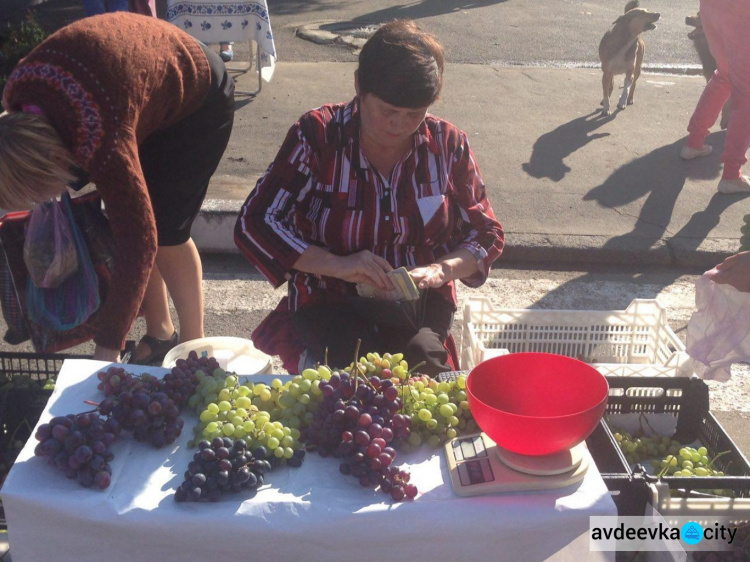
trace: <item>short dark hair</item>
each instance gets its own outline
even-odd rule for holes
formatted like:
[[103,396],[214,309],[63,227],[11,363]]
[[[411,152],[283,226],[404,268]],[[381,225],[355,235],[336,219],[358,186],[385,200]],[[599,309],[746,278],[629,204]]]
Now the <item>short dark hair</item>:
[[414,108],[427,107],[437,100],[442,89],[444,64],[443,48],[434,36],[419,29],[412,20],[395,20],[384,24],[371,36],[362,48],[359,57],[358,82],[361,93],[372,93],[387,103],[399,107]]

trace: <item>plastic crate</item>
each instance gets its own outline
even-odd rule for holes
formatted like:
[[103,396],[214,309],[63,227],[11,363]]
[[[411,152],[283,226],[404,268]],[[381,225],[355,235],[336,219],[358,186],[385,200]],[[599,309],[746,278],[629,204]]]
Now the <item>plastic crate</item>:
[[[644,470],[631,471],[622,455],[613,456],[612,449],[619,450],[606,417],[602,422],[605,427],[596,441],[586,440],[608,488],[621,490],[624,495],[635,495],[641,503],[645,488],[649,503],[667,519],[671,516],[716,515],[730,516],[738,522],[750,519],[750,463],[709,410],[709,390],[704,381],[697,378],[672,378],[650,377],[636,378],[606,377],[611,387],[605,416],[634,413],[657,414],[671,417],[675,427],[672,437],[684,443],[699,442],[708,448],[710,458],[723,450],[730,453],[717,459],[716,466],[727,474],[723,477],[683,477],[665,476],[659,481]],[[730,489],[735,493],[735,498],[715,496],[701,492],[701,490]],[[598,459],[604,459],[604,468],[600,467]]]
[[650,500],[651,494],[640,474],[636,474],[632,471],[606,422],[602,420],[591,435],[586,440],[586,445],[611,495],[620,516],[638,516],[643,515]]
[[[18,447],[14,447],[14,442],[26,442],[44,409],[52,390],[44,390],[44,385],[56,377],[65,359],[74,358],[90,358],[89,356],[75,355],[0,352],[0,456],[5,469],[0,476],[2,481],[12,465],[13,455],[18,453]],[[4,514],[0,503],[0,529],[6,529]],[[21,377],[28,377],[29,382],[20,385],[13,381]]]
[[492,356],[518,352],[541,352],[558,354],[580,359],[590,363],[605,375],[630,376],[689,376],[693,374],[692,361],[685,351],[685,346],[668,325],[666,310],[656,299],[634,299],[625,310],[617,311],[511,309],[495,309],[489,300],[483,297],[467,299],[464,309],[461,354],[462,367],[468,370]]

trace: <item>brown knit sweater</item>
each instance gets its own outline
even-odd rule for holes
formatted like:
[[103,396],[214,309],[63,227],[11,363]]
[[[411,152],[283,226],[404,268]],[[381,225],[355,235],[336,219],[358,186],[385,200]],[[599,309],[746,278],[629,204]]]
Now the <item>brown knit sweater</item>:
[[95,343],[108,348],[121,349],[140,306],[154,261],[157,245],[155,220],[138,157],[138,144],[152,133],[172,125],[196,110],[205,99],[210,88],[211,74],[207,58],[196,40],[172,24],[150,17],[123,12],[117,12],[83,19],[56,32],[31,52],[14,70],[3,93],[3,104],[8,111],[19,111],[23,104],[37,105],[41,109],[101,193],[116,242],[115,270],[109,295],[100,312]]

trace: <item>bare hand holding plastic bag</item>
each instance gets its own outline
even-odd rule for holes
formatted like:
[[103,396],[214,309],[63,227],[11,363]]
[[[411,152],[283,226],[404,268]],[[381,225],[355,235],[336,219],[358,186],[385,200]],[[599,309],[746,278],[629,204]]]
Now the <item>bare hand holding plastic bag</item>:
[[696,373],[703,378],[725,381],[731,377],[731,367],[733,363],[750,361],[750,252],[742,252],[728,258],[711,270],[706,272],[696,283],[696,311],[690,319],[687,330],[687,352],[695,361]]
[[715,283],[722,284],[728,284],[740,291],[750,293],[750,252],[746,251],[730,256],[713,269],[705,273],[706,277]]

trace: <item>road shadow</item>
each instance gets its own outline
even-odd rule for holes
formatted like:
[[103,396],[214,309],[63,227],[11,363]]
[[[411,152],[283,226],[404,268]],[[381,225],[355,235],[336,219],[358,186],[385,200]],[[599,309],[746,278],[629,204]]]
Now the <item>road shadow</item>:
[[669,222],[677,199],[684,186],[686,179],[717,179],[721,171],[720,155],[723,151],[723,133],[713,133],[707,139],[707,143],[715,147],[711,156],[686,162],[680,158],[679,153],[686,140],[684,137],[671,144],[660,147],[642,157],[634,159],[619,168],[602,184],[590,190],[584,197],[583,201],[596,201],[604,208],[617,208],[642,198],[646,197],[635,225],[635,231],[642,231],[644,226],[656,227],[664,233]]
[[271,19],[276,15],[296,15],[319,12],[326,12],[345,8],[348,4],[347,0],[340,0],[337,2],[331,2],[327,0],[274,0],[268,8]]
[[[679,151],[685,142],[684,138],[658,149],[619,168],[602,184],[592,189],[583,199],[587,201],[597,201],[601,206],[615,209],[644,197],[645,199],[633,228],[630,232],[610,238],[601,248],[604,252],[611,250],[612,254],[627,256],[652,251],[656,244],[664,240],[669,247],[670,241],[680,240],[679,250],[682,254],[697,251],[704,240],[719,223],[722,213],[732,205],[747,198],[749,194],[724,195],[716,192],[705,208],[696,211],[686,223],[675,233],[669,232],[668,227],[678,198],[687,179],[718,179],[721,172],[720,156],[723,151],[723,133],[713,133],[706,141],[714,147],[713,155],[699,160],[686,162],[680,159]],[[533,308],[554,308],[553,303],[560,300],[560,295],[569,290],[564,283],[534,303]],[[674,282],[680,275],[680,268],[671,268],[674,274],[661,277],[659,290]],[[586,274],[573,282],[578,285],[594,279],[593,274]],[[657,295],[639,295],[644,298],[653,298]],[[636,273],[633,277],[635,281],[640,274]]]
[[352,19],[353,22],[374,23],[381,23],[396,19],[405,19],[414,20],[474,9],[506,2],[509,0],[422,0],[409,4],[389,7],[358,16]]
[[533,146],[529,162],[522,164],[523,170],[529,175],[535,178],[548,178],[556,182],[562,180],[571,169],[564,162],[565,158],[594,140],[607,136],[611,133],[599,133],[591,134],[598,128],[614,119],[615,113],[603,117],[599,109],[590,114],[574,119],[539,137]]

